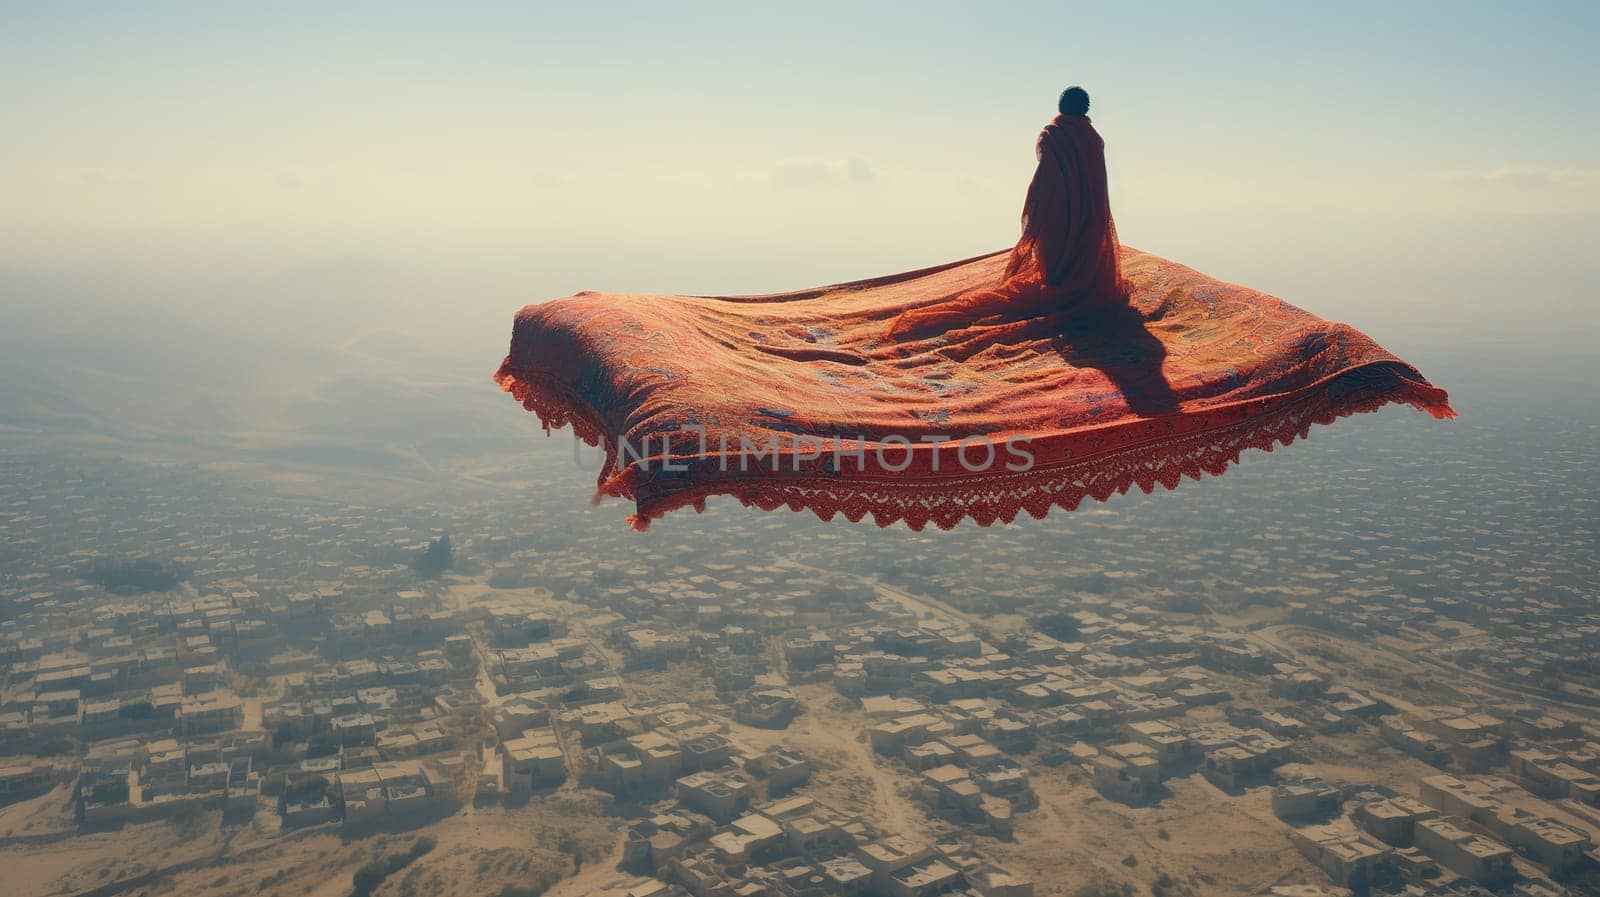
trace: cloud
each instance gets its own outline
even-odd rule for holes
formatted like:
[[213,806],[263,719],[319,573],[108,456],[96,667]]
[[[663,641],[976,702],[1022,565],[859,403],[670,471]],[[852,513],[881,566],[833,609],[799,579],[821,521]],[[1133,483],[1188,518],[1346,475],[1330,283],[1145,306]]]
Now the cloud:
[[791,189],[808,189],[841,184],[865,184],[873,182],[876,177],[873,167],[863,159],[853,157],[845,160],[785,160],[774,167],[772,174],[773,181],[781,187]]
[[1532,192],[1579,189],[1592,189],[1600,185],[1600,169],[1584,168],[1564,168],[1529,166],[1504,166],[1491,169],[1450,171],[1445,173],[1446,179],[1456,186],[1489,189],[1505,189]]
[[773,179],[780,186],[795,189],[806,189],[831,183],[834,179],[835,173],[830,163],[814,161],[787,161],[781,163],[774,169]]

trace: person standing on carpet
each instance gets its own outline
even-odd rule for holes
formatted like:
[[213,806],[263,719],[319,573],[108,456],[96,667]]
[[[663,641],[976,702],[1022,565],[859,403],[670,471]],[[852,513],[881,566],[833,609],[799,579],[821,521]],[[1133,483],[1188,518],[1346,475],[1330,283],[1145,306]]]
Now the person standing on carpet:
[[1022,235],[1013,249],[1000,284],[996,288],[961,296],[947,302],[905,312],[891,324],[890,337],[963,328],[989,316],[1002,315],[1009,319],[1052,312],[1067,304],[1089,299],[1122,303],[1129,293],[1121,273],[1118,242],[1109,204],[1104,142],[1088,118],[1089,96],[1080,86],[1064,89],[1058,101],[1059,114],[1042,129],[1036,144],[1037,168],[1028,189],[1021,218]]
[[1108,300],[1125,296],[1118,257],[1119,246],[1109,204],[1104,142],[1088,119],[1089,96],[1082,88],[1074,86],[1063,91],[1058,102],[1059,113],[1040,133],[1036,146],[1038,165],[1027,194],[1022,215],[1022,233],[1006,269],[1006,279],[1023,278],[1037,282],[1062,295],[1091,295]]

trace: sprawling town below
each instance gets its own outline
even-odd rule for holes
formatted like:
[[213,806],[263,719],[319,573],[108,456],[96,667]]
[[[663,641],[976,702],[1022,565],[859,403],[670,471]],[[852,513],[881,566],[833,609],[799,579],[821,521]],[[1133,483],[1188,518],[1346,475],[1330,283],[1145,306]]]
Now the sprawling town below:
[[557,461],[524,480],[414,500],[355,502],[216,469],[66,452],[18,440],[0,459],[0,892],[8,895],[599,895],[613,897],[973,897],[1394,894],[1418,897],[1600,895],[1600,607],[1595,600],[1595,504],[1589,460],[1557,451],[1509,477],[1482,445],[1426,470],[1406,462],[1407,429],[1374,437],[1354,426],[1316,456],[1254,460],[1226,478],[995,530],[914,533],[719,506],[633,534],[613,506],[588,507]]

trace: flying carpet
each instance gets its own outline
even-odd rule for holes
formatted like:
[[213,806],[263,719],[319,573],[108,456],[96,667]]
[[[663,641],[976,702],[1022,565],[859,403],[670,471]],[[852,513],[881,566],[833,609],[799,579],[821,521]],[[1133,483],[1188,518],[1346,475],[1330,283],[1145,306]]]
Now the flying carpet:
[[[550,428],[571,425],[580,439],[606,448],[597,494],[633,499],[639,530],[669,511],[724,494],[761,509],[810,509],[820,517],[951,528],[969,516],[982,526],[1107,498],[1130,488],[1176,487],[1181,477],[1220,474],[1248,447],[1269,450],[1341,417],[1400,401],[1441,418],[1455,417],[1444,392],[1354,327],[1327,321],[1262,292],[1216,280],[1173,262],[1114,244],[1107,251],[1121,266],[1123,301],[1085,299],[1011,308],[992,297],[994,284],[1007,282],[1021,248],[897,275],[767,296],[711,297],[586,293],[521,309],[496,381]],[[940,309],[970,304],[971,296],[991,296],[952,321],[939,320]],[[930,314],[940,327],[902,327],[900,321]]]

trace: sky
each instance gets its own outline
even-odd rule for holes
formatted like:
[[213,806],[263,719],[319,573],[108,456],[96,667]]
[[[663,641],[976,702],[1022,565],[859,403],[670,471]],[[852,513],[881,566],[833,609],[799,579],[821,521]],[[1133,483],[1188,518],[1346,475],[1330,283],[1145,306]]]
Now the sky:
[[302,314],[307,303],[259,304],[263,295],[299,291],[325,315],[348,297],[351,327],[381,307],[472,352],[503,346],[511,313],[521,304],[586,289],[712,293],[779,291],[920,267],[1012,244],[1036,136],[1064,85],[1083,84],[1108,147],[1114,210],[1124,242],[1356,324],[1395,349],[1491,345],[1595,359],[1593,297],[1600,237],[1600,11],[1591,3],[863,4],[379,4],[0,3],[0,269],[13,299],[174,309]]

